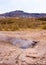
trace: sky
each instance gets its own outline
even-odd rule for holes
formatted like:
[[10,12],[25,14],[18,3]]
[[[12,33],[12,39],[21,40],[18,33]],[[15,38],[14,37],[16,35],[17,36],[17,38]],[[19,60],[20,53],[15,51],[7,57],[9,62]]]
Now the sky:
[[12,11],[19,10],[20,10],[31,13],[46,13],[46,0],[0,0],[0,14],[3,13]]

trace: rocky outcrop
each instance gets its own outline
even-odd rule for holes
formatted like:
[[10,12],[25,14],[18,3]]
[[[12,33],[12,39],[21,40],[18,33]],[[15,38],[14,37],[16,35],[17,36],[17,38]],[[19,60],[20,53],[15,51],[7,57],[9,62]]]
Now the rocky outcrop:
[[[46,34],[40,34],[42,33],[40,31],[39,35],[41,36],[42,35],[42,38],[39,40],[39,38],[39,36],[35,36],[37,37],[37,39],[38,40],[40,41],[37,43],[39,44],[37,44],[33,47],[31,47],[24,49],[17,47],[16,46],[11,44],[10,42],[4,42],[6,41],[2,42],[4,41],[0,41],[0,65],[46,65],[46,39],[45,41],[46,37]],[[32,40],[35,40],[36,40],[36,37],[35,39],[34,38],[34,36],[32,39],[32,34],[31,36]],[[37,34],[34,34],[37,35],[38,34],[36,31]],[[9,36],[8,33],[7,35]],[[45,33],[45,32],[44,31],[44,33]],[[1,34],[1,33],[0,32],[0,34]],[[16,33],[15,32],[15,34],[16,34]],[[25,33],[24,32],[24,34],[25,34]],[[6,35],[6,34],[5,33],[5,35]],[[15,35],[14,34],[14,36],[15,36]],[[25,36],[26,38],[26,35]],[[10,35],[10,37],[11,37],[11,36]],[[20,36],[19,35],[19,37],[20,37]],[[44,38],[44,39],[43,40],[43,38]],[[35,41],[35,43],[36,43],[36,42]]]
[[2,64],[3,65],[24,65],[37,64],[43,64],[41,65],[46,64],[46,49],[45,51],[46,47],[46,45],[45,47],[46,43],[43,43],[43,46],[40,41],[40,47],[39,45],[34,48],[23,49],[19,48],[16,47],[8,43],[0,42],[0,65]]

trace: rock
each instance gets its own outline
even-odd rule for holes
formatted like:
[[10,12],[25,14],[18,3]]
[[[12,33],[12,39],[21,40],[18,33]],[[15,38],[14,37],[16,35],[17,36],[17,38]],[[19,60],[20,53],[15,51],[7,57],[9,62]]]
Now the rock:
[[[0,37],[1,37],[0,40],[2,40],[2,39],[5,40],[5,42],[2,41],[0,41],[0,65],[31,65],[32,63],[34,65],[36,64],[36,65],[40,65],[41,64],[41,65],[46,65],[46,34],[43,29],[43,31],[38,31],[39,32],[35,31],[35,34],[34,31],[33,32],[30,32],[30,35],[28,33],[29,33],[29,32],[27,33],[27,31],[26,31],[26,34],[22,32],[22,33],[20,32],[21,35],[17,34],[17,32],[16,33],[14,32],[14,34],[12,33],[12,35],[11,35],[11,31],[10,34],[8,32],[6,33],[5,31],[5,36],[3,31],[3,34],[0,33]],[[30,46],[30,43],[28,41],[30,37],[30,40],[35,40],[35,41],[33,41],[33,43],[36,43],[36,44],[33,44],[33,48],[29,46],[29,48],[24,49],[20,48],[22,43],[23,43],[25,47],[25,44],[24,44],[25,43],[25,39],[27,39],[26,42],[28,42],[26,45],[29,43]],[[15,39],[17,39],[17,42],[14,43],[17,43],[20,42],[19,45],[16,45],[17,46],[13,45],[11,42],[13,41],[13,42],[16,41]],[[14,35],[15,37],[10,37],[10,36]],[[42,32],[43,34],[40,33]],[[27,36],[26,34],[28,34]],[[7,40],[9,41],[7,42]],[[23,38],[20,38],[23,37]],[[21,41],[24,41],[24,42]],[[23,36],[23,35],[25,35]],[[18,38],[18,37],[20,37]],[[36,40],[36,39],[38,39]],[[20,40],[18,41],[18,40]],[[37,42],[37,41],[39,41]],[[37,44],[37,43],[39,43]],[[8,33],[8,34],[7,33]],[[22,33],[23,33],[23,34]],[[45,34],[44,33],[45,33]],[[4,36],[3,35],[4,35]],[[10,36],[9,35],[10,35]],[[15,35],[16,35],[16,36]],[[2,37],[1,36],[2,36]],[[7,36],[8,36],[8,37]],[[28,37],[28,38],[27,38]],[[5,39],[4,38],[5,38]],[[13,39],[13,40],[12,39]],[[31,41],[32,42],[32,41]],[[21,44],[20,43],[21,43]],[[32,44],[32,43],[31,43]],[[20,45],[20,46],[19,46]],[[17,47],[18,46],[18,47]]]

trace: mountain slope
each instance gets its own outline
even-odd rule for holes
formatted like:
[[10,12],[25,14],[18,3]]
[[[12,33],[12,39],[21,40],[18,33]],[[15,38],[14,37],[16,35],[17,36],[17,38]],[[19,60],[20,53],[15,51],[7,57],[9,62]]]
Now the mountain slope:
[[26,18],[31,17],[46,17],[46,13],[29,13],[19,10],[15,10],[17,11],[12,11],[7,13],[1,14],[0,13],[0,17],[28,17]]

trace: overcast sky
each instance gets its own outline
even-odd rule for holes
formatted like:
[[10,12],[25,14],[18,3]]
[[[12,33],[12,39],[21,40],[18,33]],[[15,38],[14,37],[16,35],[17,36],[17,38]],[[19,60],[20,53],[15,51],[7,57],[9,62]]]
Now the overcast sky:
[[46,0],[0,0],[0,13],[3,13],[16,10],[22,10],[26,12],[35,13],[46,13]]

